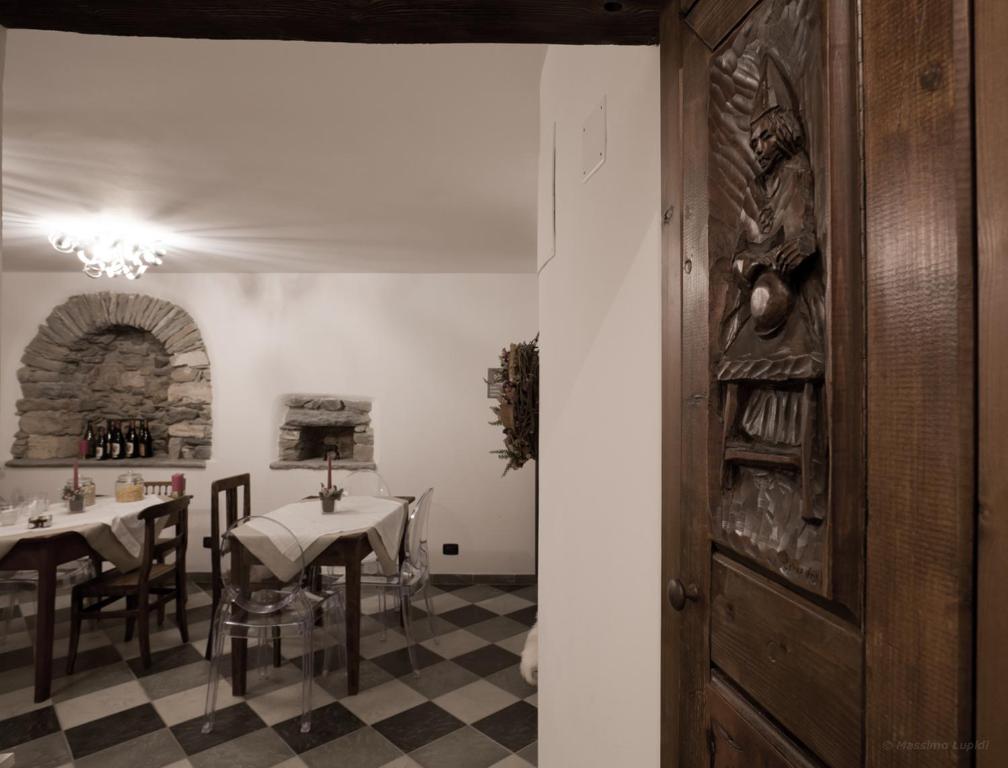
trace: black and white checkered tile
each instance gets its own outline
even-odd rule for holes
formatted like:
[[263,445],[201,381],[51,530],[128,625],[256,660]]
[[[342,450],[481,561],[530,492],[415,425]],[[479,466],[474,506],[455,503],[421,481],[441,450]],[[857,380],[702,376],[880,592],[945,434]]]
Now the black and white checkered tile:
[[49,701],[34,704],[32,655],[33,605],[24,604],[0,653],[0,753],[14,751],[18,768],[92,768],[240,766],[247,768],[342,766],[365,768],[521,768],[536,765],[537,695],[518,675],[519,654],[536,612],[536,587],[473,585],[432,590],[437,636],[432,638],[425,612],[414,606],[421,676],[413,675],[396,612],[380,612],[377,597],[365,597],[362,635],[361,692],[347,697],[345,675],[341,669],[324,676],[316,664],[311,733],[301,734],[297,726],[301,705],[300,649],[295,641],[284,641],[285,663],[264,678],[250,671],[247,697],[233,698],[228,685],[221,685],[215,729],[209,736],[201,733],[208,667],[202,656],[210,618],[209,596],[193,585],[189,603],[191,643],[182,645],[171,618],[152,636],[153,668],[141,669],[136,642],[122,643],[122,622],[107,621],[83,632],[75,675],[64,675],[68,628],[66,596],[59,597],[53,696]]

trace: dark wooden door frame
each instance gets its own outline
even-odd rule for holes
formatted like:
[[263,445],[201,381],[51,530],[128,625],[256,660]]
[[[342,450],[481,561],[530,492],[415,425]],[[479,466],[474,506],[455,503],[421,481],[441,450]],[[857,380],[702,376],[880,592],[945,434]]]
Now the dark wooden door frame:
[[[682,574],[681,473],[684,457],[681,437],[683,424],[682,383],[682,279],[685,255],[683,249],[683,166],[681,70],[682,66],[682,26],[678,13],[664,12],[661,19],[660,77],[661,119],[662,305],[662,584],[667,584]],[[679,648],[681,643],[700,641],[699,637],[687,636],[683,613],[670,610],[663,595],[661,614],[662,683],[661,688],[661,759],[663,768],[677,767],[680,748],[681,669]]]
[[[969,0],[863,0],[864,131],[867,319],[868,513],[866,601],[866,756],[868,766],[909,765],[920,757],[898,745],[967,742],[973,737],[974,537],[976,522],[976,348],[972,74]],[[971,753],[943,750],[942,765],[971,765]]]
[[977,534],[977,695],[976,734],[984,744],[977,752],[977,768],[998,768],[1006,763],[1008,724],[1008,655],[1004,651],[1008,636],[1008,616],[1004,594],[1008,574],[1008,387],[1008,252],[1008,145],[1003,138],[1008,118],[1008,94],[1003,86],[1004,71],[1008,71],[1008,3],[998,0],[975,0],[976,154],[977,181],[978,291],[979,524]]
[[144,0],[138,3],[121,0],[0,0],[0,24],[9,28],[29,28],[94,34],[224,39],[272,39],[372,43],[524,43],[649,45],[657,43],[660,0],[243,0]]

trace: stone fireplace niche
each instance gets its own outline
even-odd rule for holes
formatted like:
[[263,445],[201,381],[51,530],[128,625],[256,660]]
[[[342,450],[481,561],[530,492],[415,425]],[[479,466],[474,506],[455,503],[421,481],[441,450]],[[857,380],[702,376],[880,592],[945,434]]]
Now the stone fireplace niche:
[[69,465],[78,454],[78,442],[89,419],[97,430],[109,420],[146,419],[152,432],[154,451],[153,458],[108,461],[104,464],[163,464],[179,466],[201,466],[211,456],[211,381],[209,359],[200,333],[191,316],[175,304],[145,295],[107,292],[74,296],[53,310],[25,350],[17,374],[23,393],[16,405],[19,423],[8,466],[34,466]]
[[285,413],[279,429],[278,460],[269,465],[274,469],[319,469],[327,467],[327,456],[333,455],[333,468],[351,470],[376,468],[374,461],[374,433],[371,424],[371,400],[334,395],[290,394],[284,397]]

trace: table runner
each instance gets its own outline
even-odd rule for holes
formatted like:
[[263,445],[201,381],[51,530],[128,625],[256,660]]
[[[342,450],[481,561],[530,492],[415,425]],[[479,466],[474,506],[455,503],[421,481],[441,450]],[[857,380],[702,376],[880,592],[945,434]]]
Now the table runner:
[[137,502],[116,502],[113,497],[99,497],[95,503],[79,513],[70,513],[66,501],[49,505],[48,513],[52,515],[52,525],[43,529],[30,529],[24,515],[14,526],[0,526],[0,560],[21,540],[49,536],[68,531],[79,532],[96,552],[122,570],[130,570],[138,566],[144,539],[144,523],[138,517],[141,511],[148,507],[162,503],[167,500],[159,496],[148,496]]
[[[330,514],[322,514],[320,502],[317,498],[291,503],[266,514],[265,517],[276,520],[291,531],[304,553],[304,561],[307,566],[341,536],[365,533],[385,573],[391,575],[398,571],[398,555],[406,519],[406,502],[400,499],[384,497],[346,496],[337,503],[340,511]],[[279,579],[286,582],[296,577],[301,565],[298,561],[300,553],[292,542],[287,546],[272,539],[269,524],[257,525],[256,519],[236,529],[238,540]]]

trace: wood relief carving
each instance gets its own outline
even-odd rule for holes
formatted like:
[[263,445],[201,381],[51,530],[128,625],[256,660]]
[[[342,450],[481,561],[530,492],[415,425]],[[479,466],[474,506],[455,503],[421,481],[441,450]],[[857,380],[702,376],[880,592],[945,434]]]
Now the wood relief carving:
[[827,343],[826,292],[827,269],[821,248],[828,196],[821,182],[825,175],[821,143],[823,85],[820,53],[819,3],[806,0],[765,0],[710,61],[710,210],[712,383],[720,404],[714,477],[716,485],[712,506],[715,538],[812,591],[824,592],[828,496],[828,427],[825,406]]

